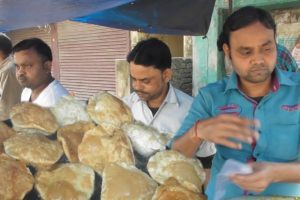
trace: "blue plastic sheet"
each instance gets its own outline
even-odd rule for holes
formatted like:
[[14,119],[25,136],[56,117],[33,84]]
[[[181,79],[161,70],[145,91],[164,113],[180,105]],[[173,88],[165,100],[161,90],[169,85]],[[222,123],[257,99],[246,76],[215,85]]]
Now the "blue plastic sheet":
[[69,19],[80,22],[89,23],[117,28],[121,29],[142,31],[149,33],[170,34],[193,35],[205,35],[208,30],[215,2],[215,0],[5,0],[0,2],[0,31],[4,32],[23,28],[27,28],[61,21]]
[[35,27],[35,26],[48,24],[87,15],[107,9],[119,6],[133,1],[134,0],[0,0],[0,31],[4,32],[24,28]]

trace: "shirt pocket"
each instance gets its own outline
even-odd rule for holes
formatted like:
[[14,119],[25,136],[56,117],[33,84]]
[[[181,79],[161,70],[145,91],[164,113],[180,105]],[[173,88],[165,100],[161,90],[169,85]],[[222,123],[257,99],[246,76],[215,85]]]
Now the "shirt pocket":
[[281,161],[292,161],[297,159],[298,158],[299,150],[299,140],[300,124],[298,123],[282,124],[279,123],[275,124],[271,124],[268,131],[266,140],[267,146],[265,155],[272,160]]

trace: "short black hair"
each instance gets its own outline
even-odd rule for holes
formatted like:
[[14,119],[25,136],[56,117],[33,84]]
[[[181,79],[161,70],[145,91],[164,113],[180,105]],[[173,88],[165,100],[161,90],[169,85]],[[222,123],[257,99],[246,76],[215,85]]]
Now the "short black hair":
[[254,7],[252,6],[247,6],[237,10],[228,17],[223,26],[222,32],[220,34],[217,42],[217,46],[220,52],[221,51],[223,50],[223,44],[225,44],[229,45],[229,43],[230,33],[237,30],[245,27],[256,22],[259,22],[269,29],[273,29],[274,33],[274,37],[276,34],[276,25],[270,13],[263,9]]
[[15,53],[24,50],[33,49],[41,56],[44,61],[52,61],[52,54],[51,49],[48,45],[47,43],[46,43],[42,40],[38,38],[30,38],[21,41],[14,46],[13,49],[13,53]]
[[148,67],[152,66],[157,69],[163,71],[168,68],[171,68],[171,53],[169,47],[163,42],[162,41],[155,38],[148,38],[150,39],[143,40],[137,43],[136,45],[127,56],[127,62],[134,62],[135,64],[142,65]]
[[10,40],[5,34],[1,33],[0,34],[0,51],[2,51],[7,57],[10,53],[11,55],[12,49],[12,44]]

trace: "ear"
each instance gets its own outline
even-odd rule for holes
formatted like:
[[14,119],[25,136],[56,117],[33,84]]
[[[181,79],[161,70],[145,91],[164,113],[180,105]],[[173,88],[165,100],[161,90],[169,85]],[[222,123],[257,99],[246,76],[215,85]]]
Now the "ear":
[[169,82],[171,80],[172,76],[172,72],[171,68],[168,68],[164,70],[163,73],[163,79],[166,81],[164,82]]
[[229,48],[228,44],[224,43],[223,46],[223,51],[226,57],[227,56],[228,58],[232,58],[230,56],[230,46]]
[[45,71],[50,72],[51,74],[52,62],[50,61],[45,61],[43,65]]

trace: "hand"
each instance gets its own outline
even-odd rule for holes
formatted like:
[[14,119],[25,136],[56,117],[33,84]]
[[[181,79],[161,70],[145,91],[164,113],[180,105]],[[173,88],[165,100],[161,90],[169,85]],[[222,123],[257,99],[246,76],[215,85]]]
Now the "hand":
[[259,127],[259,122],[255,120],[251,120],[237,116],[227,114],[223,114],[216,117],[210,118],[206,120],[200,121],[198,125],[196,125],[197,130],[195,130],[196,134],[195,136],[201,139],[210,141],[214,143],[226,146],[230,148],[237,149],[241,149],[242,147],[241,143],[234,142],[229,138],[233,138],[250,144],[255,140],[258,140],[259,135],[256,130],[250,127]]
[[271,163],[257,163],[255,162],[250,164],[253,170],[253,173],[245,175],[234,174],[229,177],[233,183],[234,183],[240,187],[245,190],[259,193],[264,191],[269,185],[270,183],[274,182],[273,177],[274,174],[272,170],[274,168]]

